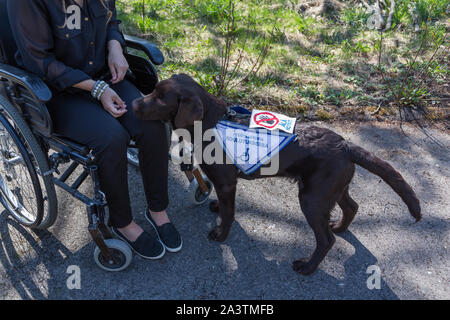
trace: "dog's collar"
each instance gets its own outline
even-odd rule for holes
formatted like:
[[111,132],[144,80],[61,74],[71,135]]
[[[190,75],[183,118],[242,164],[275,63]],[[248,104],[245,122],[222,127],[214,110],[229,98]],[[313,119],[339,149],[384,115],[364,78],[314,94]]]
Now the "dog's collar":
[[237,112],[244,109],[243,107],[237,106],[228,106],[224,115],[223,116],[223,120],[227,120],[231,121],[234,119],[244,119],[250,117],[250,115],[251,113],[247,110],[245,108],[246,112]]

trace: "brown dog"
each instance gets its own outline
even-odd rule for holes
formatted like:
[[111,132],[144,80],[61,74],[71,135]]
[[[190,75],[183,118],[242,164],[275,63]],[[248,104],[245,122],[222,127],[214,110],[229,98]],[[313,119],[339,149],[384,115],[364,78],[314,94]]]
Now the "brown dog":
[[[276,176],[290,177],[298,180],[300,206],[316,238],[316,249],[310,258],[297,260],[293,264],[294,270],[304,275],[313,273],[336,241],[333,233],[342,233],[348,228],[358,210],[358,205],[349,195],[349,185],[354,174],[356,164],[381,177],[402,199],[408,207],[411,214],[418,222],[421,218],[420,203],[411,187],[407,184],[400,174],[387,163],[362,148],[344,140],[342,137],[330,130],[314,126],[303,128],[296,126],[295,132],[298,136],[297,140],[288,144],[279,154],[279,169]],[[170,121],[174,128],[186,128],[193,138],[193,121],[202,121],[203,131],[213,128],[216,123],[221,120],[226,112],[226,105],[208,92],[187,75],[179,74],[158,83],[152,94],[134,101],[132,106],[137,116],[145,120],[157,120]],[[234,219],[237,178],[252,179],[267,177],[260,174],[261,169],[248,176],[240,173],[233,164],[201,164],[201,168],[214,185],[219,200],[211,202],[210,207],[212,211],[219,212],[221,223],[210,232],[209,238],[218,241],[224,241],[227,237]],[[342,219],[336,223],[330,223],[330,212],[337,202],[343,213]],[[209,143],[204,141],[203,148]]]

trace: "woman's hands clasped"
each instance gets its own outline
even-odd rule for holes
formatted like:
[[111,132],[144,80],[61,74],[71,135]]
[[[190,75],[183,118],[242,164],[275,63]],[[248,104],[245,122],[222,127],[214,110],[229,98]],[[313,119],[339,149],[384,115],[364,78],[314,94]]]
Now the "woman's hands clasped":
[[127,107],[125,103],[113,89],[109,88],[107,88],[103,94],[101,96],[100,100],[105,110],[109,113],[114,117],[117,118],[121,116],[127,112]]

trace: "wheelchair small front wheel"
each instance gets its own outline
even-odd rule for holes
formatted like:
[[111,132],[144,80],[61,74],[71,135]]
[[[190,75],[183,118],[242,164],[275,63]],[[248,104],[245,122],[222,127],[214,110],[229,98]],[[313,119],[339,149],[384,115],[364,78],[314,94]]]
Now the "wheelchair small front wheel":
[[206,193],[203,192],[197,180],[198,179],[193,179],[190,183],[189,187],[187,192],[188,192],[189,199],[192,204],[196,206],[200,205],[206,202],[209,198],[211,194],[213,189],[213,185],[205,175],[203,175],[203,178],[208,190]]
[[132,252],[128,245],[123,241],[116,239],[105,239],[105,243],[110,250],[113,257],[111,261],[106,260],[103,256],[99,247],[97,246],[94,251],[94,259],[97,265],[102,269],[106,271],[115,272],[121,271],[127,268],[130,264],[132,260]]
[[127,152],[127,156],[128,162],[134,166],[139,168],[139,162],[138,153],[138,149],[136,148],[128,148]]

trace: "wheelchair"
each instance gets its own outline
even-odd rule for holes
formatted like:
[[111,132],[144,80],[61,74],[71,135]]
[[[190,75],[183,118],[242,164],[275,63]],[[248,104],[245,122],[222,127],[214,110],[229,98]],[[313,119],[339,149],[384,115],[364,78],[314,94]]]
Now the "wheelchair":
[[[132,251],[126,243],[113,237],[107,222],[107,203],[99,185],[96,158],[89,148],[70,140],[56,135],[53,131],[51,119],[45,105],[52,97],[51,91],[39,77],[17,67],[14,58],[16,47],[10,28],[5,0],[0,0],[0,200],[7,212],[21,224],[33,229],[47,229],[53,225],[57,217],[58,209],[55,185],[61,188],[86,205],[89,225],[88,230],[95,244],[94,259],[98,266],[107,271],[121,271],[128,267],[132,259]],[[127,48],[125,53],[132,75],[130,79],[144,95],[152,92],[158,80],[157,72],[154,65],[160,65],[165,61],[162,53],[154,44],[139,38],[125,35]],[[200,171],[191,165],[181,166],[190,182],[189,192],[192,202],[197,205],[204,203],[212,192],[212,185]],[[93,196],[88,196],[77,190],[88,177],[92,180]],[[128,153],[129,162],[134,165],[138,165],[136,146],[131,143]],[[82,168],[81,173],[76,177],[72,176],[77,168]],[[167,124],[167,133],[171,136],[170,126]],[[64,164],[64,170],[60,172],[60,166]],[[129,47],[136,53],[130,53]],[[71,176],[72,183],[67,182]]]

